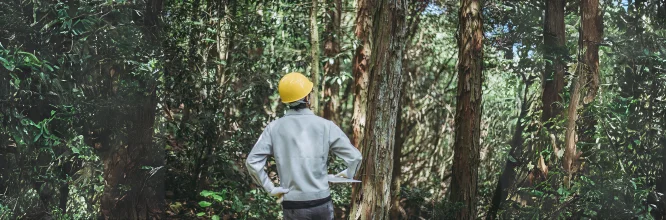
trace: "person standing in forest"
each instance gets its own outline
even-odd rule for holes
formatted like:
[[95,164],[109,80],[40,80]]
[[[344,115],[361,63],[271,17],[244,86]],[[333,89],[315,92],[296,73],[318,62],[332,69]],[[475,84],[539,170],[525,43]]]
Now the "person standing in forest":
[[[310,94],[313,88],[313,83],[306,77],[299,73],[289,73],[280,80],[278,90],[282,102],[286,104],[289,109],[285,116],[268,124],[251,151],[247,158],[246,163],[249,172],[256,183],[262,186],[268,192],[282,202],[284,219],[334,219],[333,205],[330,194],[327,171],[328,151],[332,152],[346,162],[347,169],[336,175],[352,179],[359,167],[362,157],[360,151],[353,146],[348,138],[339,127],[332,122],[317,116],[309,109]],[[264,169],[269,154],[275,158],[280,179],[280,186],[276,188]]]

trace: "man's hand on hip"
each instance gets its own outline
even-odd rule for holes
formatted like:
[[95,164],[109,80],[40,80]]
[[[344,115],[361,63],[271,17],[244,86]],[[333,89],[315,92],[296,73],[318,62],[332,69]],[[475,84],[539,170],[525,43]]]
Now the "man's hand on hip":
[[270,193],[271,195],[276,197],[278,198],[277,201],[279,203],[281,203],[283,199],[283,195],[289,192],[289,189],[287,189],[280,187],[276,187],[272,189]]

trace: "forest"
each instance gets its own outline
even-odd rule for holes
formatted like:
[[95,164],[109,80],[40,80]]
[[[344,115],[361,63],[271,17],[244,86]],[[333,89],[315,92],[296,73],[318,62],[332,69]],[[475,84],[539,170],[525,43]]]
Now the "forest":
[[[251,180],[244,161],[267,124],[283,116],[288,108],[279,101],[277,86],[281,77],[290,72],[301,72],[313,81],[311,111],[339,126],[364,156],[354,183],[329,185],[337,219],[666,219],[666,0],[79,0],[0,0],[0,219],[283,219],[282,204]],[[328,160],[329,174],[345,169],[342,160],[331,155]],[[270,158],[265,168],[275,185],[280,185],[275,161]]]

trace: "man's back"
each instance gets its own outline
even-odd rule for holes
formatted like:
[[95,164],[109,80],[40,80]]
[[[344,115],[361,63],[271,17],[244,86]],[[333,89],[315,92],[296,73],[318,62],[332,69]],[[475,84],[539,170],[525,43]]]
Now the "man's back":
[[251,173],[260,184],[262,182],[257,179],[265,164],[265,157],[272,154],[276,160],[281,187],[290,189],[288,193],[284,195],[284,201],[307,201],[325,198],[330,196],[327,173],[327,164],[329,150],[346,161],[352,173],[356,171],[361,159],[361,153],[351,145],[350,141],[337,125],[331,122],[315,115],[308,108],[298,110],[289,110],[285,116],[269,124],[248,157],[247,163]]
[[289,193],[285,195],[285,201],[303,201],[324,198],[330,195],[327,179],[327,164],[329,145],[329,133],[331,122],[315,115],[310,111],[306,109],[300,110],[290,110],[284,117],[279,119],[272,123],[271,133],[271,137],[273,145],[274,157],[277,163],[278,172],[281,186],[290,189]]

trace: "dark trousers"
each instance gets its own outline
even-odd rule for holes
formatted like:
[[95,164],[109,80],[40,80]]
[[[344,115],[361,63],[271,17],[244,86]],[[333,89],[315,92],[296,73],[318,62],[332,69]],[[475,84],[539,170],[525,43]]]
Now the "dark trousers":
[[297,209],[283,209],[284,220],[334,220],[334,214],[333,201],[328,202],[321,205],[309,208]]

